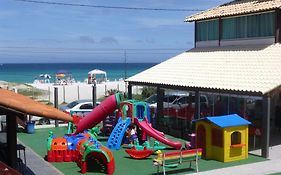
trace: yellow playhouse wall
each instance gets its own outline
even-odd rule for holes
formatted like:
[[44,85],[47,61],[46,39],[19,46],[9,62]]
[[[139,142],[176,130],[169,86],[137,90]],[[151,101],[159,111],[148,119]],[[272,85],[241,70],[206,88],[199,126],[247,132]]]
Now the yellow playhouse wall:
[[205,149],[206,155],[205,153],[205,158],[208,159],[210,158],[209,154],[211,154],[208,152],[211,152],[210,147],[211,143],[210,140],[211,142],[210,137],[211,137],[210,132],[210,128],[209,124],[208,124],[204,121],[197,121],[196,124],[196,132],[198,128],[198,126],[203,125],[205,129],[206,136],[205,141],[206,139],[206,149],[205,147],[206,151]]
[[211,133],[211,129],[215,127],[215,128],[220,129],[220,128],[208,122],[204,121],[198,121],[196,124],[196,129],[197,129],[199,125],[203,125],[205,127],[206,133],[206,153],[205,158],[207,159],[211,159],[221,161],[223,161],[224,157],[224,149],[220,147],[214,146],[212,144],[211,137],[212,139]]
[[[248,126],[238,126],[234,127],[224,128],[224,153],[225,151],[223,162],[228,162],[246,159],[248,158]],[[237,131],[241,133],[241,144],[245,144],[245,146],[239,147],[237,148],[231,147],[231,134],[236,131]]]
[[[209,124],[210,126],[210,145],[211,151],[209,153],[210,159],[221,161],[223,162],[224,158],[224,150],[225,152],[223,145],[222,146],[222,147],[217,146],[213,145],[212,144],[211,138],[212,138],[211,132],[212,134],[211,129],[214,128],[220,130],[223,132],[223,129],[211,123]],[[224,139],[226,138],[222,137],[224,138],[221,138],[223,143],[224,143]]]
[[[199,125],[203,125],[205,127],[206,133],[206,153],[205,157],[206,159],[210,159],[217,160],[223,162],[229,162],[239,160],[247,159],[248,157],[248,126],[240,126],[236,127],[222,128],[218,127],[215,125],[205,121],[198,121],[196,124],[196,129],[197,129]],[[211,132],[212,128],[214,128],[222,130],[223,134],[223,147],[213,146],[212,143],[212,137]],[[231,147],[231,134],[236,131],[237,131],[241,133],[241,144],[245,144],[246,145],[240,148],[235,148]]]

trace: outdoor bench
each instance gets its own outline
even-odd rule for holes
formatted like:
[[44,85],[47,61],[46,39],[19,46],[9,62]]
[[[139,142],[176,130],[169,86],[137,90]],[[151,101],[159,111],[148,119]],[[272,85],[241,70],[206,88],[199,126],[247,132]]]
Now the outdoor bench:
[[166,168],[174,168],[185,162],[189,162],[190,163],[189,168],[191,168],[192,163],[194,160],[196,168],[196,172],[198,172],[198,159],[200,159],[202,154],[202,149],[200,148],[197,149],[183,150],[182,150],[174,152],[170,152],[162,154],[161,151],[159,152],[157,158],[153,160],[154,164],[154,166],[157,166],[157,173],[159,173],[159,167],[162,166],[163,168],[163,174],[165,175],[166,173]]

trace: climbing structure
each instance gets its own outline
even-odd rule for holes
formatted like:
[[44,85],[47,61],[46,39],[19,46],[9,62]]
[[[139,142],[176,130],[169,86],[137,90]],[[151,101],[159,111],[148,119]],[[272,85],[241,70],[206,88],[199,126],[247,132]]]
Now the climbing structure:
[[119,150],[123,139],[124,133],[125,135],[126,130],[130,124],[131,123],[131,119],[129,118],[124,119],[126,120],[122,120],[122,118],[119,118],[118,122],[111,133],[111,134],[108,140],[107,145],[108,148],[114,150]]

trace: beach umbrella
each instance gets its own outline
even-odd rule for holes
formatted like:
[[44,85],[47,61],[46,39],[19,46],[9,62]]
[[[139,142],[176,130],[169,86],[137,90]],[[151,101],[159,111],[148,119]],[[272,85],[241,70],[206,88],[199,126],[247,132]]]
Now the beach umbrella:
[[49,74],[45,74],[44,77],[44,78],[49,79],[51,79],[51,76]]
[[64,70],[60,70],[56,72],[56,77],[59,78],[65,78],[66,76],[70,76],[70,73],[68,71]]
[[70,73],[66,70],[59,70],[55,73],[58,74],[68,74]]
[[60,73],[62,74],[56,74],[56,77],[61,78],[63,78],[67,75]]

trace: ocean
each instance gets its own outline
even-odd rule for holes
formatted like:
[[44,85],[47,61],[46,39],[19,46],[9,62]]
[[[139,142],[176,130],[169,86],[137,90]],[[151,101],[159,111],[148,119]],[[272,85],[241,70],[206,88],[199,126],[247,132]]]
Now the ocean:
[[0,64],[0,80],[11,82],[20,83],[31,83],[42,74],[47,74],[51,75],[51,82],[54,82],[54,77],[56,73],[61,70],[64,70],[72,74],[72,77],[77,81],[83,82],[87,77],[88,72],[94,69],[100,69],[107,72],[107,76],[110,81],[118,80],[122,78],[124,79],[126,74],[127,78],[136,74],[153,66],[158,63],[126,63],[128,64],[120,63],[27,63],[29,64],[23,63],[25,64]]

